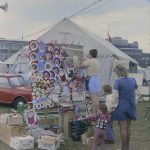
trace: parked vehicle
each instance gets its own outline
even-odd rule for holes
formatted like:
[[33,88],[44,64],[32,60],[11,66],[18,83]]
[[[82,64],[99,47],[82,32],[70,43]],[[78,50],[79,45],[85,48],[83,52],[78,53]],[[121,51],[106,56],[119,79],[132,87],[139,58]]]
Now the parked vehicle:
[[13,74],[0,74],[0,102],[3,103],[12,104],[16,107],[19,104],[24,103],[31,102],[32,97],[32,93],[31,86],[30,86],[27,84],[26,83],[21,75]]

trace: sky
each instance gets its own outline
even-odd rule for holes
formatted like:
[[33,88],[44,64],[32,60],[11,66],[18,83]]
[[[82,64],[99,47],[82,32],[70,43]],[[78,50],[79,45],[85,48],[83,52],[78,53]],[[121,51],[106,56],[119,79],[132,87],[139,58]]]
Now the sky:
[[[128,42],[139,41],[139,48],[143,49],[143,52],[150,52],[150,0],[101,0],[93,6],[81,13],[71,18],[70,19],[83,27],[105,39],[106,39],[109,31],[110,37],[119,36],[130,41]],[[64,18],[68,17],[96,1],[98,0],[0,0],[0,5],[4,5],[6,1],[8,4],[8,11],[6,12],[0,9],[0,38],[15,39],[21,39],[22,35],[25,37],[31,34],[42,30],[47,28],[49,29],[59,21]],[[35,39],[48,30],[43,30],[45,31],[23,39],[25,40],[31,40]]]

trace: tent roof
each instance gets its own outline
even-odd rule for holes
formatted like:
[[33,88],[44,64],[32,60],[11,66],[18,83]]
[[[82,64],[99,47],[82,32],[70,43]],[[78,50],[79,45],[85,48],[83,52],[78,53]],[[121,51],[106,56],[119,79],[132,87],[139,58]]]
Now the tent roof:
[[130,57],[120,50],[114,46],[109,42],[96,35],[92,33],[80,26],[71,21],[67,18],[64,18],[64,19],[60,21],[52,28],[47,32],[38,38],[38,41],[42,41],[46,43],[51,42],[53,42],[59,44],[67,44],[82,45],[84,54],[88,54],[88,50],[91,49],[95,48],[99,51],[99,55],[106,55],[104,56],[110,55],[114,55],[120,58],[121,59],[125,59],[125,60],[133,62],[137,64],[137,63],[134,59]]
[[6,64],[14,64],[16,61],[18,57],[25,49],[23,47],[23,49],[14,54],[6,60],[3,62]]

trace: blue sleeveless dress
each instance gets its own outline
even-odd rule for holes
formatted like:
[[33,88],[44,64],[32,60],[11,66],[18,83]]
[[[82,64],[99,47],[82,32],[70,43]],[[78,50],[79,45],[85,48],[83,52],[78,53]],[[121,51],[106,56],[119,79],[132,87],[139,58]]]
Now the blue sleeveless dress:
[[124,78],[120,78],[115,81],[114,88],[115,89],[119,91],[119,100],[117,108],[112,112],[112,120],[120,121],[124,121],[129,119],[132,120],[136,120],[136,114],[135,97],[135,89],[137,89],[137,84],[134,78],[126,77],[122,77]]

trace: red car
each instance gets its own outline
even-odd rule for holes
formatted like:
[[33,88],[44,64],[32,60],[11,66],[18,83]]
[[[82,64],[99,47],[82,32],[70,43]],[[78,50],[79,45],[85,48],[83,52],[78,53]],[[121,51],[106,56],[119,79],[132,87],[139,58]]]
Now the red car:
[[0,101],[1,103],[14,104],[12,105],[16,106],[21,103],[31,102],[32,96],[31,86],[26,84],[26,83],[21,75],[11,74],[0,74]]

